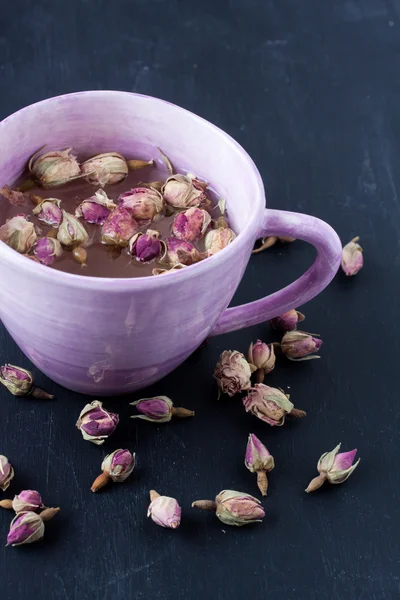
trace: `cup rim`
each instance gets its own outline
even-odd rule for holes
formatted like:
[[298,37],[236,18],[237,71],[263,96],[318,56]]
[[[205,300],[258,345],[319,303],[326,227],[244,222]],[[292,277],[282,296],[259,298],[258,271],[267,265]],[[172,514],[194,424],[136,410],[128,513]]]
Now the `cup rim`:
[[90,94],[94,96],[133,96],[147,99],[170,105],[179,111],[183,111],[195,120],[225,139],[234,151],[238,153],[248,164],[253,174],[256,193],[253,197],[255,205],[254,213],[244,228],[228,246],[211,257],[182,269],[177,273],[173,272],[158,276],[117,278],[79,275],[53,269],[28,259],[8,246],[5,242],[0,241],[0,248],[6,257],[19,269],[39,278],[50,280],[54,283],[80,287],[84,284],[85,289],[105,289],[117,291],[125,290],[146,289],[163,286],[175,281],[184,282],[202,274],[209,267],[220,265],[231,255],[247,243],[248,237],[255,239],[260,227],[260,218],[265,206],[265,197],[264,188],[261,176],[254,162],[244,148],[233,138],[220,128],[197,114],[161,98],[138,93],[114,90],[88,90],[51,97],[31,104],[13,113],[1,121],[0,125],[16,118],[22,113],[34,107],[55,102],[61,99],[72,98]]

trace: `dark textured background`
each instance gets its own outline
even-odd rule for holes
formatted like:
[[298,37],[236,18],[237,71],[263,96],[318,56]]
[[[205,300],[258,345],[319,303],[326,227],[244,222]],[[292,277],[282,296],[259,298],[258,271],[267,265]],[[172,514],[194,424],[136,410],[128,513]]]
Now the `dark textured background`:
[[[63,513],[48,525],[45,541],[35,546],[13,549],[0,547],[0,590],[2,600],[61,599],[240,599],[248,597],[282,600],[386,600],[399,597],[398,416],[399,391],[398,338],[400,143],[400,2],[396,0],[118,0],[78,0],[66,2],[15,0],[2,3],[0,19],[0,118],[45,97],[84,89],[120,89],[158,96],[190,109],[228,131],[249,151],[263,174],[270,206],[308,212],[328,221],[346,242],[358,233],[365,250],[366,267],[356,278],[347,279],[340,273],[324,293],[304,307],[307,329],[323,335],[322,360],[297,364],[281,361],[267,382],[289,390],[296,405],[308,411],[308,418],[274,429],[245,414],[239,398],[217,402],[212,370],[220,352],[228,347],[245,351],[251,339],[272,340],[267,324],[213,340],[168,378],[134,397],[164,393],[180,404],[196,409],[196,419],[161,426],[128,420],[127,399],[110,399],[105,405],[121,413],[122,423],[111,442],[100,448],[83,441],[74,424],[86,398],[62,389],[35,372],[38,382],[58,396],[55,402],[16,399],[0,389],[0,452],[11,458],[17,473],[8,496],[30,486],[39,489],[48,505],[60,505]],[[276,458],[264,523],[240,529],[225,527],[214,516],[190,509],[192,499],[211,497],[225,487],[256,493],[255,478],[243,466],[243,455],[249,430],[259,435]],[[314,251],[301,242],[253,256],[234,303],[253,300],[290,282],[310,264]],[[362,462],[349,481],[306,496],[303,489],[314,474],[318,457],[341,441],[345,450],[358,447]],[[138,454],[138,467],[132,480],[94,495],[89,490],[105,452],[120,446],[132,448]],[[178,531],[163,530],[146,518],[148,488],[177,497],[183,506],[183,524]],[[30,366],[5,331],[0,329],[0,361]],[[1,537],[5,539],[11,515],[5,511],[0,514]]]

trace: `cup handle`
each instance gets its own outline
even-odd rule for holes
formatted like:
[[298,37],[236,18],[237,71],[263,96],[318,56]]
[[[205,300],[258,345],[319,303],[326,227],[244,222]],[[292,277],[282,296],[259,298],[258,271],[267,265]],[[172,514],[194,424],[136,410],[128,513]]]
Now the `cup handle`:
[[261,299],[242,305],[226,309],[220,317],[209,337],[226,333],[261,323],[287,311],[301,306],[321,292],[330,282],[338,270],[341,258],[342,245],[336,232],[325,222],[315,217],[299,213],[270,209],[266,209],[262,226],[255,239],[270,236],[285,236],[303,240],[312,244],[317,250],[317,257],[311,267],[298,279],[284,288]]

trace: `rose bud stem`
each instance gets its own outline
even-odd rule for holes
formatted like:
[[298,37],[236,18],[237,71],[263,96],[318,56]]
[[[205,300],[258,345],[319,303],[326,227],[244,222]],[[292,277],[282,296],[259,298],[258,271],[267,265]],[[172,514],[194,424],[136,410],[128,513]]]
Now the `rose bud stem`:
[[13,506],[12,501],[13,500],[7,499],[0,501],[0,507],[7,510],[12,510]]
[[48,521],[52,519],[60,510],[60,508],[59,507],[55,508],[48,508],[44,510],[40,513],[40,516],[43,521]]
[[172,407],[171,414],[175,417],[182,418],[193,417],[195,414],[195,412],[191,410],[186,409],[182,407]]
[[173,175],[174,173],[174,169],[171,162],[165,153],[158,147],[161,157],[164,163],[165,164],[170,175]]
[[35,182],[31,179],[26,179],[19,187],[18,185],[17,191],[24,192],[36,186]]
[[199,500],[194,502],[190,505],[194,508],[198,508],[202,510],[216,511],[217,505],[215,501],[207,500]]
[[150,490],[149,494],[150,496],[150,500],[151,502],[157,498],[160,497],[160,494],[154,490]]
[[154,160],[152,159],[148,161],[140,160],[128,160],[127,163],[129,170],[135,170],[140,169],[147,166],[151,166],[154,164]]
[[35,387],[34,387],[32,391],[29,395],[30,396],[40,399],[54,399],[54,395],[52,394],[50,394],[39,388]]
[[255,374],[255,378],[257,383],[261,383],[263,382],[265,377],[265,373],[264,369],[260,368],[259,370],[258,368]]
[[308,493],[312,492],[321,487],[325,482],[327,478],[325,474],[320,474],[320,475],[311,480],[311,481],[305,491]]
[[96,478],[91,487],[91,492],[96,492],[108,484],[110,480],[110,477],[108,472],[104,471],[103,473]]
[[75,260],[83,267],[87,267],[87,252],[83,247],[79,246],[75,248],[74,248],[72,252],[72,254]]
[[264,470],[256,471],[257,475],[257,485],[260,491],[262,496],[267,496],[268,482],[267,474]]
[[304,411],[299,409],[293,408],[290,412],[289,414],[294,417],[297,418],[303,418],[307,416],[307,413]]

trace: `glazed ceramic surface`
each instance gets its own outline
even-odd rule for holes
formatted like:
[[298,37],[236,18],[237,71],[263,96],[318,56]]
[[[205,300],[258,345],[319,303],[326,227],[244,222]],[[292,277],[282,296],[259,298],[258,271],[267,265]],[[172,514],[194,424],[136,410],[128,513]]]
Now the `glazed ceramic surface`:
[[[194,114],[162,100],[124,92],[94,91],[60,96],[26,107],[0,123],[0,186],[11,183],[20,175],[30,156],[45,143],[51,149],[73,147],[78,154],[116,150],[129,157],[154,158],[157,146],[161,147],[174,163],[211,182],[227,201],[229,219],[238,235],[231,245],[211,258],[180,271],[158,277],[121,279],[87,277],[60,272],[28,260],[0,241],[0,318],[15,341],[34,364],[56,382],[72,390],[97,396],[126,393],[146,386],[163,377],[185,360],[208,337],[256,324],[292,308],[300,306],[319,293],[334,277],[340,262],[341,246],[338,236],[329,225],[311,216],[266,209],[263,185],[256,167],[246,152],[227,134]],[[303,239],[316,247],[318,254],[313,266],[295,282],[270,296],[242,306],[227,309],[248,262],[255,241],[258,237],[277,234]]]

